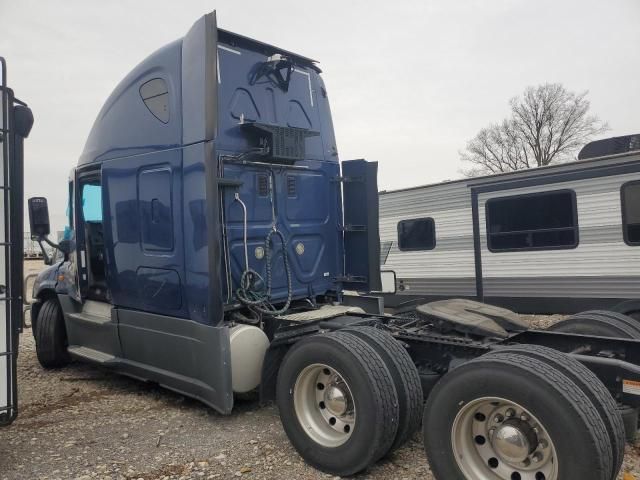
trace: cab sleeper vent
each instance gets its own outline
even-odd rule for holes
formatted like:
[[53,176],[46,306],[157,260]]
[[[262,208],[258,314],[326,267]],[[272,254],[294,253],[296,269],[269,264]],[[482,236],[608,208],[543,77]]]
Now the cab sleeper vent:
[[257,183],[258,195],[264,197],[268,196],[269,194],[269,188],[268,179],[267,175],[262,175],[262,174],[257,176]]
[[296,177],[294,176],[288,175],[287,178],[287,193],[289,197],[295,197],[296,195],[297,188],[296,183]]

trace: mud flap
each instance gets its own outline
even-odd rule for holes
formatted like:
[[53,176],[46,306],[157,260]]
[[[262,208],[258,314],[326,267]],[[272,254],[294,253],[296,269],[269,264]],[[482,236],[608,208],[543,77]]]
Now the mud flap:
[[377,162],[370,162],[361,159],[342,162],[342,175],[341,179],[343,194],[344,216],[343,232],[344,250],[344,275],[341,279],[346,289],[364,292],[381,291],[379,230],[377,178]]

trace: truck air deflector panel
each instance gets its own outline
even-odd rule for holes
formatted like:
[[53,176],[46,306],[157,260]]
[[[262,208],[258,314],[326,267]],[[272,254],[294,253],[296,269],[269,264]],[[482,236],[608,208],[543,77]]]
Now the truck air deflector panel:
[[344,213],[344,275],[339,279],[346,284],[346,288],[362,291],[377,291],[381,290],[380,269],[380,252],[378,218],[377,167],[377,162],[368,162],[364,160],[351,160],[342,162],[342,175],[339,179],[343,185]]
[[216,15],[213,11],[199,19],[187,34],[182,41],[182,108],[183,116],[182,135],[182,144],[187,145],[192,143],[211,140],[215,139],[218,121],[217,116],[217,38]]

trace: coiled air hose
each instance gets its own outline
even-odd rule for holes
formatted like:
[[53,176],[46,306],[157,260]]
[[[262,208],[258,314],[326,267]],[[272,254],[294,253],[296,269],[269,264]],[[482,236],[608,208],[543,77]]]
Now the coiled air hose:
[[[259,273],[249,267],[248,257],[247,226],[247,207],[236,192],[235,200],[241,204],[243,210],[244,238],[243,236],[245,261],[245,269],[241,276],[240,285],[236,292],[237,299],[244,305],[251,309],[260,313],[275,316],[284,314],[289,309],[293,295],[292,288],[292,275],[289,263],[286,240],[283,234],[278,230],[274,221],[272,228],[265,239],[266,283]],[[282,252],[283,262],[287,279],[287,298],[285,303],[279,310],[271,303],[272,275],[271,255],[272,249],[272,237],[275,235],[279,237],[282,245]],[[259,283],[263,288],[255,287]]]

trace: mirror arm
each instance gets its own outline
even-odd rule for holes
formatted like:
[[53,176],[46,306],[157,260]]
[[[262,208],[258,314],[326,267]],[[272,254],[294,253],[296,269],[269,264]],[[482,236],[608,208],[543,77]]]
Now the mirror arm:
[[49,257],[45,249],[42,244],[42,242],[46,243],[53,248],[61,251],[64,255],[64,260],[67,261],[69,253],[66,248],[62,248],[60,244],[55,243],[46,236],[41,236],[36,239],[42,251],[45,264],[49,264],[53,259]]
[[53,242],[47,237],[45,236],[41,237],[39,237],[38,242],[39,243],[41,244],[42,240],[50,246],[56,249],[61,250],[60,245]]
[[[50,257],[49,257],[47,252],[42,243],[43,239],[39,238],[37,241],[40,247],[42,252],[45,265],[49,265],[50,263]],[[44,240],[47,241],[46,237]],[[52,242],[48,242],[46,243],[50,243]]]

